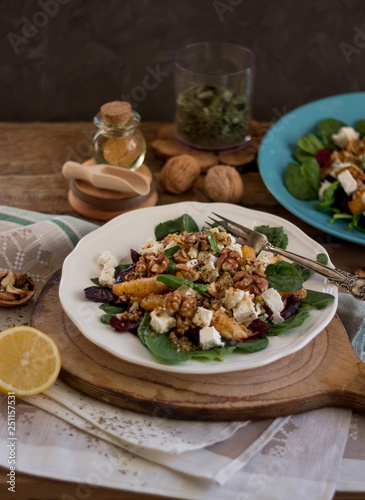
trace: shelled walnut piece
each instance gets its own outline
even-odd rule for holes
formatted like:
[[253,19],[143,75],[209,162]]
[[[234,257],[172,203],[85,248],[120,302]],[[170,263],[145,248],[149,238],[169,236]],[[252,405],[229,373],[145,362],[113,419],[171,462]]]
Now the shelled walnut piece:
[[24,273],[13,272],[9,270],[0,272],[0,307],[12,307],[22,305],[28,302],[35,293],[35,286],[32,277]]

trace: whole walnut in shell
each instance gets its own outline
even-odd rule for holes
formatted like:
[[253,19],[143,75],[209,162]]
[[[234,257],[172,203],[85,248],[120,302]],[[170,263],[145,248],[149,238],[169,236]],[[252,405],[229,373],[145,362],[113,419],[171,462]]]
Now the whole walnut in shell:
[[163,188],[167,191],[174,194],[179,194],[184,192],[191,188],[200,174],[200,167],[196,159],[191,156],[186,154],[187,155],[182,155],[173,157],[168,160],[161,171],[159,181]]
[[238,203],[242,198],[244,189],[242,180],[240,175],[234,167],[223,165],[217,165],[210,168],[207,173],[204,186],[206,195],[213,201],[218,202]]

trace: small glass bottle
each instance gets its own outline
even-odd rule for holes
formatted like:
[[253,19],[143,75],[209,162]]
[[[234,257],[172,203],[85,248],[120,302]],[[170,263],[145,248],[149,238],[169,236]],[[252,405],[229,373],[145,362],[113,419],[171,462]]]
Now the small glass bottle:
[[94,118],[94,122],[99,130],[95,134],[92,141],[94,150],[94,158],[97,163],[105,163],[130,169],[135,170],[142,165],[146,152],[146,142],[141,132],[138,128],[141,117],[138,113],[132,110],[131,105],[127,102],[119,101],[115,101],[104,104],[101,108],[100,111]]

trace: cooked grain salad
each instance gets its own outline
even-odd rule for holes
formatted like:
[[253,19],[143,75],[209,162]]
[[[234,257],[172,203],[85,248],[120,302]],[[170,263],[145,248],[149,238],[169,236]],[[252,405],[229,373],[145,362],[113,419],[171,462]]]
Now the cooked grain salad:
[[[116,333],[127,332],[137,335],[140,340],[161,362],[178,363],[192,359],[206,359],[223,361],[225,355],[233,353],[251,353],[265,349],[268,345],[268,337],[301,325],[309,315],[311,308],[324,308],[335,299],[332,295],[306,289],[303,284],[313,272],[297,264],[290,264],[271,252],[261,251],[257,256],[251,247],[238,243],[234,236],[216,227],[199,229],[198,225],[187,213],[176,219],[160,223],[155,229],[154,238],[149,238],[139,250],[131,250],[131,264],[119,264],[118,259],[105,250],[98,259],[100,270],[99,276],[92,279],[94,285],[85,289],[85,295],[88,300],[102,303],[99,308],[103,310],[100,320],[115,329]],[[267,235],[270,242],[282,248],[287,247],[288,239],[282,228],[259,226],[254,229]],[[320,254],[316,258],[324,263],[327,256]]]

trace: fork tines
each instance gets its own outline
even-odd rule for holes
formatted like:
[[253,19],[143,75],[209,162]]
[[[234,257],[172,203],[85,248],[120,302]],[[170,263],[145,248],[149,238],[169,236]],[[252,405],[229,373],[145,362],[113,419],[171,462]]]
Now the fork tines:
[[[250,234],[250,230],[245,231],[246,228],[237,224],[230,220],[217,214],[213,213],[215,215],[220,218],[219,220],[212,218],[214,217],[209,216],[209,219],[223,227],[225,230],[230,232],[235,236],[240,238],[245,241],[246,241],[249,234]],[[233,228],[229,226],[226,222],[227,222],[233,226],[238,226],[234,228]],[[211,222],[205,222],[210,225],[211,225]]]

